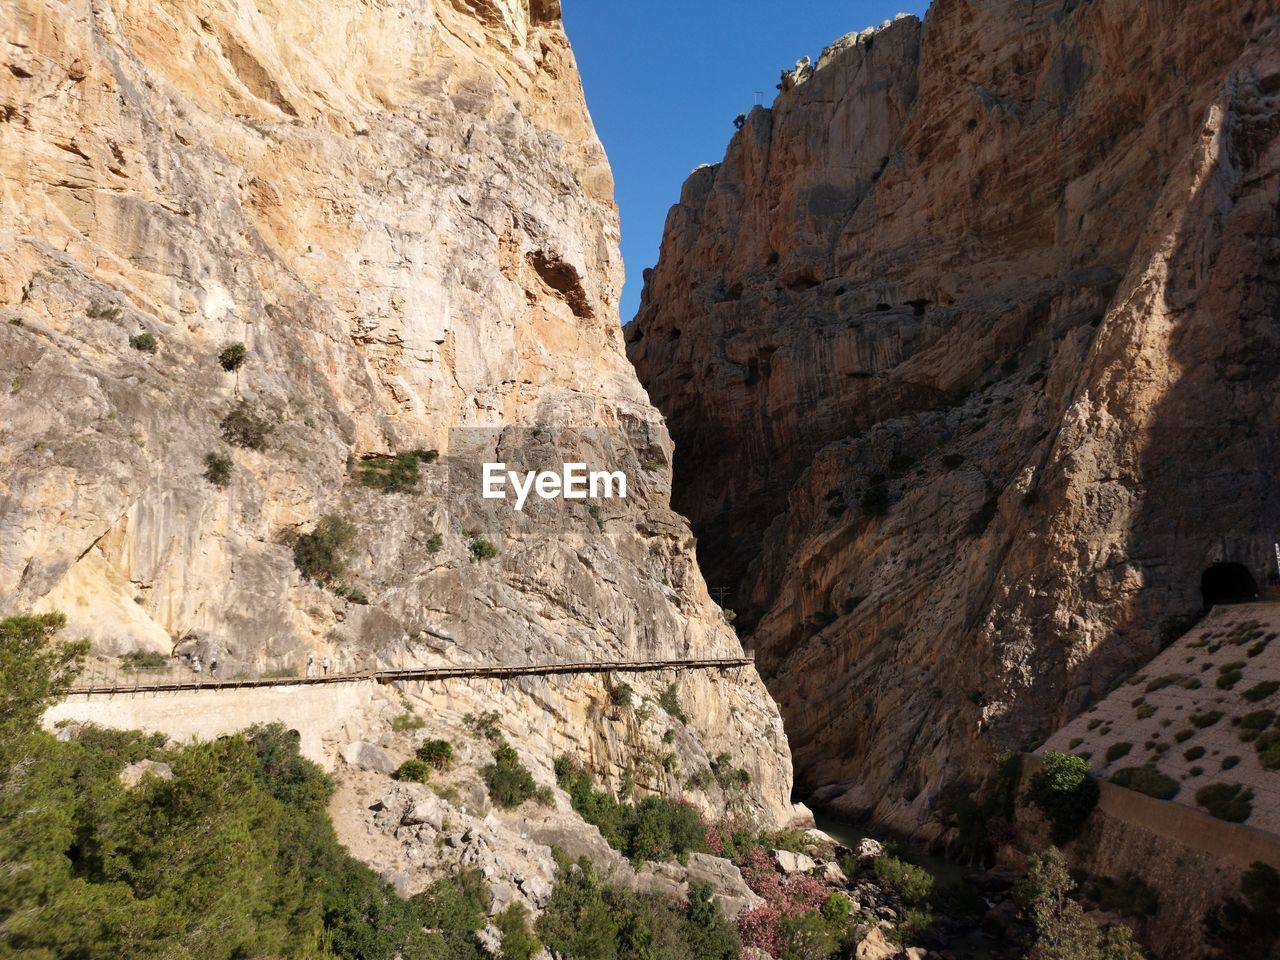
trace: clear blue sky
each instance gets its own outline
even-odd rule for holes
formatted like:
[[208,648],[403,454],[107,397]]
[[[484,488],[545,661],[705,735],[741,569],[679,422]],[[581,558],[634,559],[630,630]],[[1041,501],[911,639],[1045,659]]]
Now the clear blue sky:
[[786,3],[775,0],[562,0],[566,25],[583,77],[589,107],[612,164],[622,219],[622,246],[628,281],[623,295],[622,320],[629,323],[638,307],[644,269],[656,263],[665,217],[687,175],[699,164],[721,161],[737,115],[749,111],[759,90],[764,104],[772,103],[780,70],[806,55],[816,58],[826,45],[846,33],[879,24],[899,12],[923,15],[928,0],[814,0]]

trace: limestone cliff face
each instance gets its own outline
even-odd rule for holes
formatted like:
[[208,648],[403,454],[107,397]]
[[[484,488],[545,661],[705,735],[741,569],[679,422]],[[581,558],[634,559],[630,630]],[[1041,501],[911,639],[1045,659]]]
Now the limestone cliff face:
[[[185,644],[219,654],[228,669],[298,667],[310,651],[350,668],[376,662],[499,662],[732,655],[740,649],[696,570],[685,521],[669,509],[669,437],[624,356],[616,314],[622,272],[610,170],[589,118],[556,0],[339,0],[319,6],[294,0],[18,0],[0,9],[0,554],[0,608],[61,608],[104,654]],[[591,515],[582,504],[546,520],[494,510],[476,520],[457,489],[451,444],[461,428],[491,428],[493,452],[521,427],[534,436],[590,430],[632,477],[628,508]],[[683,679],[687,702],[710,702],[697,754],[727,751],[752,773],[751,806],[773,822],[787,815],[791,767],[776,710],[753,671],[737,677]],[[298,576],[288,541],[328,512],[347,515],[358,527],[350,574],[371,602],[354,604]],[[352,468],[362,457],[421,448],[441,451],[416,493],[384,494],[356,483]],[[271,428],[264,451],[228,445],[221,423],[240,399]],[[208,453],[232,457],[231,483],[222,489],[203,477]],[[474,563],[463,530],[472,526],[499,548],[497,558]],[[235,375],[220,368],[218,352],[241,341],[249,360]],[[156,337],[154,353],[129,345],[142,332]]]
[[1280,27],[1273,2],[1198,0],[1171,9],[1160,2],[1027,3],[936,0],[922,25],[912,17],[835,44],[815,66],[787,76],[773,109],[755,109],[719,164],[694,171],[669,217],[661,257],[627,337],[629,354],[677,442],[674,505],[691,517],[708,582],[733,590],[790,733],[800,782],[835,805],[909,827],[931,819],[943,785],[979,778],[994,752],[1032,746],[1160,646],[1162,621],[1200,608],[1201,571],[1216,561],[1238,561],[1264,579],[1280,518],[1277,490],[1280,368]]

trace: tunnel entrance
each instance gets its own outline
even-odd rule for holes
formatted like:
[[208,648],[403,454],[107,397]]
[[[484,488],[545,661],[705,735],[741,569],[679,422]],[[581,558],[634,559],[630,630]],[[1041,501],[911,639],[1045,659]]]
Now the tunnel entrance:
[[1259,595],[1258,585],[1249,570],[1243,564],[1228,562],[1222,562],[1211,565],[1203,574],[1201,580],[1201,591],[1205,607],[1218,604],[1253,600]]

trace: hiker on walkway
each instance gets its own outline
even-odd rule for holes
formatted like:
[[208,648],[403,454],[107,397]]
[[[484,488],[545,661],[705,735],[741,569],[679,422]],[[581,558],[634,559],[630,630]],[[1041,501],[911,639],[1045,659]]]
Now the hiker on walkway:
[[192,656],[191,667],[193,674],[198,675],[200,674],[202,669],[199,655],[197,654]]
[[216,674],[218,665],[218,661],[216,655],[212,655],[210,659],[209,670],[211,678],[216,678]]
[[324,675],[328,675],[330,668],[331,664],[329,656],[325,656],[322,660],[322,668]]
[[313,655],[309,655],[306,667],[306,676],[311,678],[314,674],[315,668],[315,660]]

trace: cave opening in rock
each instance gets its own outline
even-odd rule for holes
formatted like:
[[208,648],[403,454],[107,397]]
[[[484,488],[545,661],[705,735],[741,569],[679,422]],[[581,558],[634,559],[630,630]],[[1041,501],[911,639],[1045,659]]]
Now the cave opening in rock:
[[1201,580],[1201,590],[1205,606],[1209,607],[1220,603],[1236,602],[1255,599],[1258,594],[1258,587],[1255,579],[1249,570],[1243,564],[1231,562],[1219,562],[1212,565],[1204,571]]

